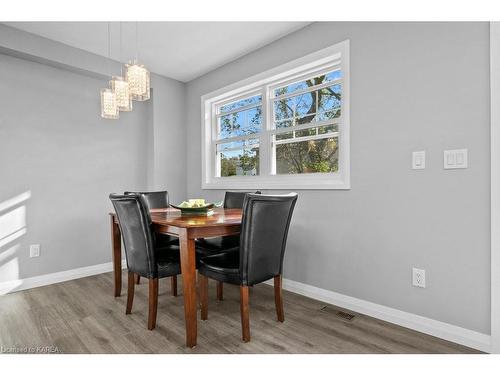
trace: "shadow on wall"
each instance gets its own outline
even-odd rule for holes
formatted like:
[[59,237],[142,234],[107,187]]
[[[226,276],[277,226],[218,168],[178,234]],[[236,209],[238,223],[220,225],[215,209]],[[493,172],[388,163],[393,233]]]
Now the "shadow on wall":
[[0,295],[6,294],[20,286],[23,282],[19,280],[19,263],[17,253],[20,247],[19,239],[27,233],[26,220],[26,207],[25,203],[31,196],[31,191],[27,191],[0,203],[0,276],[5,281],[0,283]]

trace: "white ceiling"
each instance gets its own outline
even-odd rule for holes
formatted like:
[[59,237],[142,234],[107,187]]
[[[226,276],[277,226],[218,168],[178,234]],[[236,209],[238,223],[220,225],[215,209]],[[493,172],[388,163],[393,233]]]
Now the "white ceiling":
[[[305,26],[309,22],[138,22],[139,60],[153,72],[182,81],[187,82]],[[7,25],[103,56],[108,56],[108,22],[6,22]],[[125,62],[134,58],[136,51],[136,22],[121,22],[123,44],[120,59],[120,23],[113,21],[110,25],[111,45],[111,58]]]

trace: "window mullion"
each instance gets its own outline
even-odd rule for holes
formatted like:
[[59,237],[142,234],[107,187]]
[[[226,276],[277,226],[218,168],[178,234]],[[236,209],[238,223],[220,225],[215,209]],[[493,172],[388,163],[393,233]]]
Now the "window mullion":
[[262,132],[260,133],[259,154],[259,166],[260,164],[259,172],[261,176],[268,176],[270,173],[271,164],[270,166],[271,145],[269,137],[269,132],[268,130],[270,125],[269,122],[270,114],[272,111],[270,107],[268,87],[264,86],[261,88],[262,92]]

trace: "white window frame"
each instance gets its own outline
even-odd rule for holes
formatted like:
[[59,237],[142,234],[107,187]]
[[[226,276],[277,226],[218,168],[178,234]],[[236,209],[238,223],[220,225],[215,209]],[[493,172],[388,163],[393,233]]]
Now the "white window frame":
[[[202,189],[350,189],[350,149],[349,132],[350,128],[349,113],[349,40],[334,45],[251,77],[202,96],[201,101],[201,125]],[[268,108],[274,88],[283,86],[288,83],[295,82],[303,76],[309,77],[314,74],[331,69],[334,65],[340,67],[342,74],[341,122],[339,126],[338,140],[339,144],[338,165],[338,172],[332,173],[314,173],[285,175],[271,174],[274,161],[270,154],[271,150],[271,135],[282,131],[273,129],[272,109]],[[215,145],[217,141],[215,108],[225,102],[232,102],[241,98],[259,94],[262,94],[262,133],[254,135],[260,138],[260,159],[259,168],[260,172],[258,176],[243,176],[217,177],[215,172],[216,160],[216,152]],[[331,81],[328,85],[333,85],[336,81]],[[321,126],[322,122],[318,122],[316,126]],[[335,134],[329,132],[329,137]]]

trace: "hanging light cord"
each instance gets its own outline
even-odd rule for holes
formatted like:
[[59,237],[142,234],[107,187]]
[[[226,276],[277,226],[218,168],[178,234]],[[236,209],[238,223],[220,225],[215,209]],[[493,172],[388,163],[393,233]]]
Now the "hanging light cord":
[[139,48],[138,33],[138,21],[136,21],[136,61],[134,62],[138,63],[139,52]]
[[120,28],[120,52],[119,56],[120,60],[120,64],[121,68],[120,67],[121,76],[123,76],[122,58],[122,23],[121,21],[119,22]]
[[108,45],[107,44],[108,49],[108,58],[107,65],[109,71],[110,69],[110,61],[109,61],[111,58],[111,50],[110,43],[111,45],[110,36],[110,22],[107,22],[107,23],[108,41],[107,39]]
[[108,39],[108,58],[110,58],[111,57],[110,52],[110,22],[107,23]]

